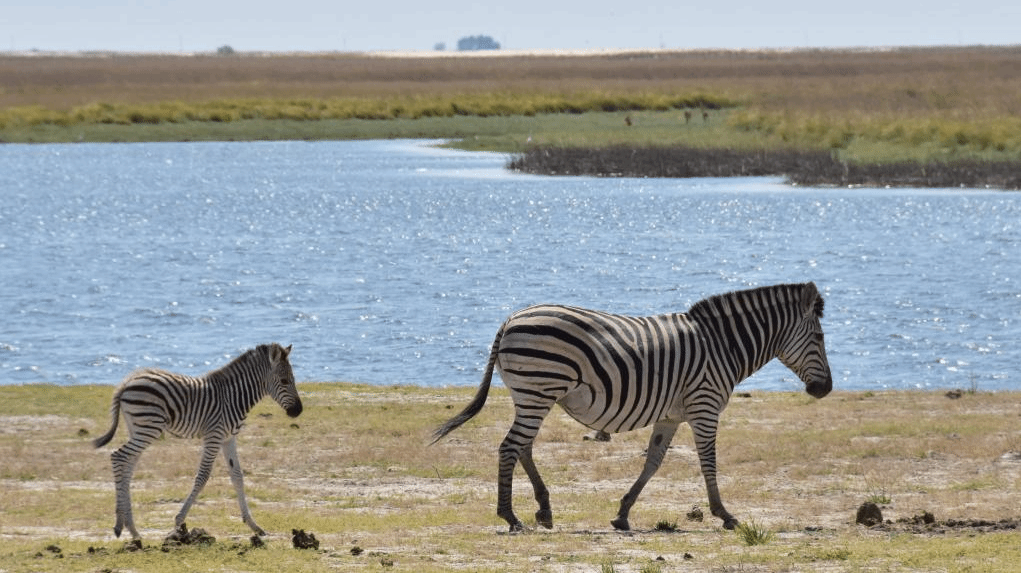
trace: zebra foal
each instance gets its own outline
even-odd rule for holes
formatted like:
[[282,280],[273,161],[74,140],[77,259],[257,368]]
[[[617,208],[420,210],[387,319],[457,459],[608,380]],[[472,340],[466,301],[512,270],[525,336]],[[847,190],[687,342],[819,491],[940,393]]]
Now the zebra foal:
[[111,407],[112,425],[106,434],[94,440],[93,445],[98,448],[109,443],[117,430],[119,418],[122,414],[129,433],[128,441],[111,454],[116,493],[116,522],[114,533],[118,538],[125,526],[137,541],[140,536],[134,524],[131,507],[130,484],[136,464],[142,452],[165,432],[183,438],[203,438],[203,450],[193,488],[175,519],[175,529],[184,524],[187,513],[206,483],[217,455],[222,451],[237,495],[243,521],[259,536],[266,534],[251,517],[244,492],[243,475],[237,453],[236,437],[252,407],[268,393],[293,418],[302,413],[302,404],[297,392],[289,359],[290,348],[274,343],[248,350],[223,367],[197,378],[151,368],[141,369],[130,374],[115,391]]
[[698,302],[686,313],[633,317],[571,307],[545,305],[526,308],[511,315],[497,332],[480,388],[466,408],[434,431],[434,443],[475,416],[485,404],[495,368],[512,396],[516,417],[499,449],[498,498],[497,514],[508,522],[511,532],[524,529],[512,509],[512,483],[515,466],[519,460],[531,482],[539,508],[535,516],[539,525],[550,528],[553,522],[548,491],[533,461],[532,446],[541,424],[554,405],[559,403],[570,416],[592,429],[612,434],[654,425],[642,473],[621,501],[614,528],[629,530],[628,513],[645,485],[658,469],[680,423],[687,422],[692,429],[712,514],[722,519],[726,529],[733,529],[738,523],[722,504],[716,478],[716,438],[719,418],[737,384],[776,357],[799,376],[809,394],[819,399],[829,393],[833,385],[820,322],[824,301],[813,283],[765,287],[714,296]]

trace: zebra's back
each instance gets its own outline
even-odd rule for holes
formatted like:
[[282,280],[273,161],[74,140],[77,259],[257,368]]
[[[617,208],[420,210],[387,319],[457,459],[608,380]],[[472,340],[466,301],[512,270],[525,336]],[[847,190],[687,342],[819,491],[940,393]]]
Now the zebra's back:
[[686,383],[701,372],[705,354],[698,349],[699,339],[690,320],[682,313],[640,317],[615,314],[569,306],[541,305],[524,309],[511,316],[503,326],[497,365],[506,386],[526,400],[530,393],[537,402],[553,399],[578,421],[592,428],[612,432],[625,431],[650,425],[679,409],[677,402]]

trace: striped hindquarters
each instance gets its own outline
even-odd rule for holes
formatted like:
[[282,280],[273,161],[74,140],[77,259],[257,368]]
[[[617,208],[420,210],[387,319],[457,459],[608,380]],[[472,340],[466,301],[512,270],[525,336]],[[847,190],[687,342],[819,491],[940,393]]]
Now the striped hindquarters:
[[192,438],[201,436],[206,429],[210,427],[217,410],[217,396],[202,379],[155,369],[143,369],[132,373],[119,390],[120,405],[126,420],[133,425],[136,432],[158,435],[162,430],[176,436]]
[[514,314],[505,324],[498,362],[503,380],[515,395],[515,404],[559,402],[575,419],[593,428],[612,432],[625,431],[649,425],[666,416],[674,404],[679,388],[691,374],[700,370],[704,361],[689,321],[683,315],[672,314],[649,317],[631,317],[572,307],[545,305],[527,308]]

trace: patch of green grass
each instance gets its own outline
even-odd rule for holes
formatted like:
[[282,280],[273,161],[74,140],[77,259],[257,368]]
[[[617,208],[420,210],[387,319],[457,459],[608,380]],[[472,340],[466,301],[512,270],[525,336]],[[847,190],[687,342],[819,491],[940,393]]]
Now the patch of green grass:
[[740,522],[735,531],[740,538],[747,546],[763,545],[769,543],[773,537],[773,533],[767,528],[758,524],[754,521]]

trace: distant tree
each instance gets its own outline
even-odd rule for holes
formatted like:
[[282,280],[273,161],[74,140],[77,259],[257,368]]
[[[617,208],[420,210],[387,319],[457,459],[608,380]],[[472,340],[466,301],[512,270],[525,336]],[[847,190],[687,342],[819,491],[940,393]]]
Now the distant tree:
[[230,56],[236,53],[234,49],[229,45],[224,45],[219,47],[218,47],[216,51],[217,55],[224,56]]
[[445,51],[446,49],[446,44],[443,42],[439,42],[434,45],[434,50],[437,51]]
[[458,40],[458,51],[484,50],[496,50],[500,49],[500,44],[491,37],[484,35],[473,36],[465,37]]

